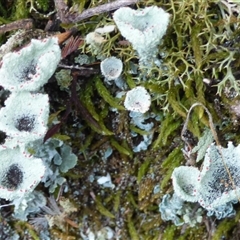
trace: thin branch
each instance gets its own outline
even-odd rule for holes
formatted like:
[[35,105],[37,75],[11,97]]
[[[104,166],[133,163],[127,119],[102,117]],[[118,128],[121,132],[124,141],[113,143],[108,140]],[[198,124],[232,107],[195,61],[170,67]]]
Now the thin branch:
[[58,12],[60,20],[64,23],[77,23],[85,19],[92,17],[92,16],[107,12],[117,9],[121,7],[127,6],[133,4],[135,4],[140,1],[138,0],[118,0],[92,8],[86,10],[81,13],[75,13],[73,14],[67,13],[67,5],[61,0],[55,0],[55,6]]
[[218,146],[221,146],[219,141],[217,135],[213,122],[213,119],[211,114],[207,108],[201,103],[197,102],[198,103],[194,103],[190,108],[188,112],[187,117],[184,124],[183,129],[182,127],[181,137],[184,142],[186,142],[186,140],[184,136],[185,131],[186,133],[187,128],[191,113],[194,107],[199,106],[203,107],[207,114],[209,118],[209,125],[215,141]]
[[65,69],[76,70],[78,71],[78,75],[81,76],[88,77],[92,75],[99,74],[99,70],[97,69],[87,67],[83,67],[75,66],[74,65],[70,66],[64,64],[60,64],[57,66]]
[[4,34],[5,33],[13,30],[24,29],[32,29],[33,27],[33,20],[31,19],[22,19],[20,20],[19,20],[6,24],[0,26],[0,34]]
[[62,23],[67,23],[68,21],[69,20],[65,17],[66,15],[68,10],[68,6],[65,4],[64,0],[54,0],[56,11],[57,9],[58,16]]

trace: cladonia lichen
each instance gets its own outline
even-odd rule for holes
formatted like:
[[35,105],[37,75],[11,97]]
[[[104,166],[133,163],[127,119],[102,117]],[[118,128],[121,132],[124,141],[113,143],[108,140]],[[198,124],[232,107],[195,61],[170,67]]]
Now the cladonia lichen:
[[56,37],[52,37],[41,40],[32,39],[30,44],[24,47],[20,50],[15,52],[10,52],[3,56],[1,64],[0,73],[0,85],[7,89],[11,91],[36,91],[40,89],[49,79],[54,73],[59,62],[61,58],[61,50],[58,44],[58,40]]
[[150,107],[151,103],[151,97],[150,95],[144,87],[140,86],[138,86],[127,92],[124,103],[125,108],[130,111],[142,113],[144,113],[148,111]]
[[4,132],[14,141],[18,141],[19,144],[27,144],[28,142],[43,138],[47,130],[47,124],[49,113],[49,103],[47,94],[35,94],[28,92],[13,92],[10,96],[5,102],[5,107],[1,108],[0,113],[1,120],[0,125],[0,130]]
[[0,197],[8,200],[12,200],[20,198],[24,196],[27,192],[31,192],[40,181],[43,176],[45,171],[45,167],[41,159],[33,157],[29,155],[25,155],[21,152],[19,148],[13,149],[8,149],[0,151],[0,158],[5,160],[1,162],[0,173]]
[[185,201],[198,201],[200,205],[208,210],[213,210],[234,200],[238,200],[240,192],[240,165],[238,160],[240,155],[240,144],[236,148],[230,141],[227,148],[225,148],[211,144],[207,150],[204,160],[203,166],[201,170],[193,167],[180,166],[174,170],[172,175],[174,192]]
[[123,7],[114,12],[113,18],[118,28],[123,36],[131,43],[133,47],[137,52],[139,57],[140,65],[144,65],[149,66],[156,60],[156,56],[158,52],[157,48],[162,38],[166,32],[169,21],[169,14],[162,9],[156,6],[152,6],[142,9],[134,10],[127,7]]

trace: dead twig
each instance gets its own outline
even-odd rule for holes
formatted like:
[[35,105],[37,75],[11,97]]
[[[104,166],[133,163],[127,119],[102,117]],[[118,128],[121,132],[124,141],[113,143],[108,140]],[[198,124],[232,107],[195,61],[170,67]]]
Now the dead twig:
[[55,7],[57,11],[58,16],[62,23],[66,23],[68,22],[68,18],[67,20],[66,15],[68,11],[68,7],[65,3],[64,0],[54,0],[55,6]]
[[100,70],[89,67],[78,66],[74,65],[70,66],[65,64],[59,63],[58,66],[59,67],[66,69],[77,70],[79,71],[79,76],[90,76],[96,74],[100,73],[99,72],[99,71]]
[[121,7],[127,6],[133,4],[135,4],[140,1],[138,0],[119,0],[105,4],[92,8],[86,10],[81,13],[75,13],[71,14],[68,12],[68,8],[66,4],[62,1],[64,0],[54,0],[56,9],[57,9],[58,15],[62,23],[77,23],[83,20],[91,17],[95,15],[111,11],[117,9]]
[[33,27],[33,19],[23,19],[19,20],[6,24],[0,26],[0,34],[4,34],[5,33],[13,30],[24,29],[32,29]]

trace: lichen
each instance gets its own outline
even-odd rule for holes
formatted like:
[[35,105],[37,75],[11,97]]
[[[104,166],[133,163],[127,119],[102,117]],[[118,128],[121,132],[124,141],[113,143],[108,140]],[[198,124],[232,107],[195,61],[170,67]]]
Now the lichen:
[[102,61],[100,65],[101,71],[106,80],[107,81],[116,79],[121,75],[123,67],[123,64],[121,60],[115,57],[109,57],[111,58],[106,58],[106,59]]
[[162,9],[155,6],[151,6],[143,9],[134,10],[127,7],[118,9],[114,14],[113,18],[122,35],[129,41],[130,41],[134,48],[137,52],[139,56],[140,60],[140,65],[147,66],[151,66],[151,62],[156,61],[157,47],[166,31],[169,20],[169,14]]
[[[4,218],[21,238],[46,239],[71,239],[106,238],[112,234],[119,239],[144,239],[148,240],[167,239],[232,239],[237,238],[239,230],[239,205],[229,202],[206,211],[196,203],[182,203],[181,214],[177,215],[184,224],[176,227],[173,222],[162,220],[158,204],[165,201],[167,194],[173,195],[172,172],[181,166],[188,170],[195,169],[201,170],[201,161],[210,142],[215,141],[215,146],[225,149],[230,140],[234,146],[240,145],[238,108],[239,102],[239,22],[240,4],[224,0],[218,1],[212,0],[166,1],[146,0],[128,6],[131,12],[139,13],[144,9],[152,8],[164,10],[168,19],[165,35],[158,39],[152,55],[146,54],[147,49],[145,45],[141,52],[146,55],[139,58],[137,47],[126,39],[117,25],[113,31],[108,31],[107,27],[114,24],[114,16],[118,10],[111,11],[112,14],[97,14],[84,21],[60,25],[62,31],[74,28],[74,36],[81,37],[84,43],[75,51],[61,61],[61,67],[57,67],[56,71],[64,70],[69,78],[62,89],[58,86],[56,77],[52,77],[40,90],[49,95],[50,107],[49,131],[46,138],[52,136],[61,140],[49,139],[43,146],[41,141],[28,149],[34,156],[40,147],[43,157],[47,162],[48,176],[37,187],[46,198],[50,191],[54,194],[58,208],[60,208],[58,197],[64,196],[77,206],[77,212],[66,215],[60,225],[54,224],[57,219],[52,216],[53,222],[51,231],[46,223],[40,231],[29,225],[29,216],[41,223],[43,211],[36,213],[22,212],[27,221],[18,221],[11,216]],[[44,0],[19,1],[8,1],[8,5],[0,4],[0,23],[5,24],[14,20],[29,17],[33,18],[36,28],[43,29],[50,18],[54,24],[50,27],[58,32],[59,13],[54,12],[54,5]],[[124,106],[125,93],[137,87],[144,87],[151,97],[151,106],[148,111],[140,115],[129,113]],[[120,82],[107,83],[101,73],[100,62],[112,56],[121,59],[124,64]],[[67,17],[108,2],[107,0],[99,1],[74,1],[68,1]],[[233,185],[226,170],[222,167],[221,174],[228,182],[214,181],[215,189],[224,189]],[[12,45],[20,48],[28,45],[27,40],[41,36],[40,31],[33,30],[18,36],[25,39],[22,44]],[[12,142],[9,136],[1,135],[2,147],[16,148],[18,142]],[[18,122],[22,131],[33,125],[32,118],[23,117]],[[29,68],[24,68],[21,74],[27,76],[26,81],[34,74],[34,61],[29,61]],[[86,43],[86,36],[90,33],[101,41],[93,47]],[[197,101],[208,109],[212,118],[211,123],[202,106],[195,107],[190,117],[188,111]],[[1,89],[0,105],[3,109],[10,92]],[[211,124],[216,130],[219,141],[205,135],[206,128],[210,136]],[[3,183],[13,188],[17,185],[7,177]],[[0,41],[4,44],[11,35],[1,34]],[[188,131],[181,132],[188,115]],[[8,216],[11,208],[2,209],[4,216]],[[66,155],[63,161],[61,149],[65,149],[70,161]],[[7,49],[16,53],[21,49]],[[2,206],[9,203],[1,200]],[[138,37],[137,43],[145,39]],[[152,39],[146,34],[147,41]],[[67,165],[60,169],[63,162]],[[15,166],[9,172],[15,172]]]
[[[43,176],[45,171],[45,167],[41,159],[32,157],[32,156],[22,153],[18,147],[14,149],[8,149],[0,151],[0,157],[5,160],[1,163],[0,178],[0,187],[1,185],[0,193],[0,197],[8,200],[21,199],[24,195],[33,190],[40,181]],[[36,172],[36,168],[38,171]]]
[[55,37],[40,40],[32,39],[30,44],[24,47],[20,50],[15,52],[10,52],[4,55],[2,59],[0,73],[1,78],[0,83],[4,88],[10,91],[36,91],[40,89],[49,79],[55,71],[58,64],[61,58],[61,51],[58,44],[58,39]]
[[71,148],[58,139],[54,139],[52,138],[47,141],[42,145],[39,146],[39,143],[34,143],[28,146],[29,150],[34,149],[35,152],[34,155],[35,156],[42,159],[46,167],[46,170],[44,175],[42,179],[42,182],[44,182],[45,187],[49,188],[49,193],[53,193],[58,186],[63,184],[66,180],[64,177],[62,177],[60,173],[65,173],[75,166],[77,162],[77,158],[75,154],[72,153]]
[[[29,92],[22,92],[18,93],[12,93],[9,98],[5,102],[6,106],[1,108],[0,115],[2,120],[0,125],[0,129],[4,132],[10,137],[13,142],[16,142],[20,145],[24,145],[32,141],[38,140],[43,138],[47,130],[47,124],[49,113],[49,97],[45,94],[33,94]],[[3,146],[9,146],[6,142]]]

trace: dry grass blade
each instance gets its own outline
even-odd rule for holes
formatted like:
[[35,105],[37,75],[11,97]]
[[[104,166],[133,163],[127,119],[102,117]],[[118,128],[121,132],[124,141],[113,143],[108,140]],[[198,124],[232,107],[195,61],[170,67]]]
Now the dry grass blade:
[[82,38],[78,37],[75,37],[71,36],[67,43],[62,50],[62,58],[65,58],[73,52],[78,49],[78,48],[83,42]]

